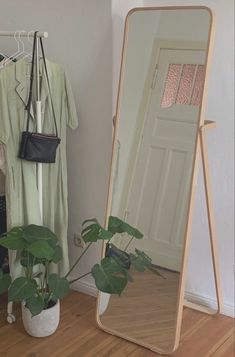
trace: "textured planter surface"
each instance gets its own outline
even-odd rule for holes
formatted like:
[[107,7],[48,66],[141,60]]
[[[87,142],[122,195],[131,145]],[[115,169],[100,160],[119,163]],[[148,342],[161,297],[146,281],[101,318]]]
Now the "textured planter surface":
[[22,318],[24,327],[28,334],[34,337],[44,337],[52,335],[56,330],[59,324],[60,318],[60,304],[59,299],[56,304],[52,307],[46,310],[43,310],[40,314],[33,317],[32,316],[30,311],[25,307],[25,303],[22,303]]

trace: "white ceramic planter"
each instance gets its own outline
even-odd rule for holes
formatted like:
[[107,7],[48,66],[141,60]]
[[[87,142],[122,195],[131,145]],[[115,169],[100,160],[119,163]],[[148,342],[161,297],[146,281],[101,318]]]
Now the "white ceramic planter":
[[52,335],[56,330],[59,324],[60,318],[60,304],[59,299],[56,304],[52,307],[46,310],[43,310],[40,314],[33,317],[32,316],[30,311],[25,307],[25,303],[23,301],[22,306],[22,316],[23,324],[25,329],[28,334],[34,337],[44,337]]

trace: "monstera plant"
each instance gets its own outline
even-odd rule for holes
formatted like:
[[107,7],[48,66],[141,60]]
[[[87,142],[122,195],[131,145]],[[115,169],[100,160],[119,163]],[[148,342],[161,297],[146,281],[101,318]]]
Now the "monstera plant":
[[[63,298],[68,294],[71,284],[89,274],[93,276],[96,285],[99,290],[106,293],[120,295],[128,283],[133,281],[131,274],[132,269],[143,273],[147,268],[157,274],[159,274],[152,264],[151,259],[143,252],[136,249],[134,252],[128,253],[126,251],[130,244],[135,239],[139,240],[143,238],[143,234],[138,230],[120,219],[110,215],[107,229],[103,228],[96,218],[84,221],[81,235],[86,245],[86,247],[74,263],[66,275],[61,277],[58,274],[52,273],[50,268],[52,264],[58,264],[62,258],[62,250],[58,243],[58,238],[51,230],[43,226],[31,225],[23,227],[15,227],[0,238],[0,245],[10,250],[17,251],[24,274],[12,280],[11,276],[0,271],[0,294],[8,291],[8,298],[9,302],[22,301],[26,309],[30,312],[32,317],[40,314],[54,305],[59,300]],[[91,271],[74,279],[70,280],[69,276],[82,259],[92,244],[100,240],[107,242],[106,256],[101,260],[100,264],[96,264],[92,267]],[[121,237],[125,236],[127,241],[126,248],[122,250],[118,248],[111,242],[113,238],[117,239]]]

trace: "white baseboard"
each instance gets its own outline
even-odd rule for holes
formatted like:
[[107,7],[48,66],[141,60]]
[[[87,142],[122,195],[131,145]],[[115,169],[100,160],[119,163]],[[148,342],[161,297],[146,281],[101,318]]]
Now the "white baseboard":
[[98,293],[98,291],[94,283],[83,281],[85,280],[80,280],[82,281],[78,281],[72,284],[72,288],[73,290],[81,292],[86,294],[92,296],[96,297]]
[[[187,292],[185,294],[185,298],[190,301],[196,303],[215,309],[217,308],[216,300],[211,298],[200,295],[195,293]],[[90,282],[87,282],[83,280],[84,281],[80,281],[76,282],[72,285],[72,289],[86,294],[89,295],[94,296],[96,297],[98,292],[96,287],[94,283]],[[226,316],[235,317],[235,307],[234,305],[224,304],[221,313]]]
[[[217,308],[217,305],[216,300],[211,298],[194,293],[189,292],[185,292],[185,297],[188,301],[192,302],[197,303],[210,308],[215,309]],[[235,307],[234,305],[224,304],[222,308],[221,314],[231,317],[235,317]]]

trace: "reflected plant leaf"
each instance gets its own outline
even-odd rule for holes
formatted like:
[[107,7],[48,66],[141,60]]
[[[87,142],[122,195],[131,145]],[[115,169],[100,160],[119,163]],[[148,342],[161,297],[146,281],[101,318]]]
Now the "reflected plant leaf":
[[108,227],[108,231],[112,232],[113,234],[120,233],[127,233],[128,235],[137,239],[141,239],[143,238],[143,234],[137,229],[128,224],[129,223],[124,222],[120,219],[118,217],[110,216],[109,219]]
[[128,282],[126,274],[124,274],[123,269],[120,265],[114,258],[110,257],[105,257],[101,262],[101,264],[95,264],[91,272],[94,279],[97,287],[100,291],[111,294],[116,294],[120,295],[126,286],[127,282]]

